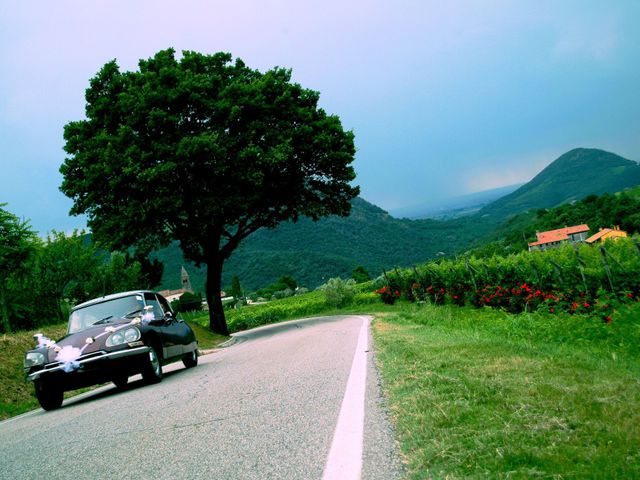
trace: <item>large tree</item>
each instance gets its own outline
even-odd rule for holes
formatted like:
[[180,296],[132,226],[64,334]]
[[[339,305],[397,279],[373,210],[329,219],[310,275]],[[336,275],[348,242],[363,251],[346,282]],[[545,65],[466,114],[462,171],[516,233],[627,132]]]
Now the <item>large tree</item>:
[[206,297],[209,306],[211,330],[228,335],[220,296],[222,265],[246,236],[259,229],[304,216],[314,219],[333,214],[346,216],[359,189],[349,184],[356,177],[351,165],[355,152],[353,134],[342,128],[339,118],[318,107],[319,94],[291,81],[291,71],[277,67],[263,73],[224,53],[209,55],[185,51],[179,60],[171,49],[161,51],[148,60],[141,60],[137,71],[121,72],[115,61],[108,62],[91,81],[86,93],[86,119],[65,125],[65,150],[69,154],[61,168],[64,179],[60,189],[74,201],[71,214],[86,214],[94,236],[113,248],[133,247],[145,252],[177,239],[187,259],[207,266]]

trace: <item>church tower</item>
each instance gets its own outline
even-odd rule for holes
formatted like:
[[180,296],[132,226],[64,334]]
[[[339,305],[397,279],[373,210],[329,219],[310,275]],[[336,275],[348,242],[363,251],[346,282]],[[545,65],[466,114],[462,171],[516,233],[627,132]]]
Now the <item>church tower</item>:
[[183,265],[181,271],[181,276],[182,288],[186,291],[192,293],[193,293],[193,290],[191,285],[189,275]]

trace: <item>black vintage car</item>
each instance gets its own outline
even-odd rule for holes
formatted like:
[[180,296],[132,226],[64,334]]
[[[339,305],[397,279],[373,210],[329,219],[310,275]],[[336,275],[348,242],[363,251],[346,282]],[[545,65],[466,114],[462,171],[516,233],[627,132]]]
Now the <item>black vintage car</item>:
[[66,336],[55,342],[40,335],[35,335],[38,347],[26,353],[24,364],[27,379],[34,382],[36,396],[43,409],[50,410],[62,406],[63,392],[110,381],[121,388],[127,384],[129,376],[140,373],[146,383],[156,383],[162,381],[162,365],[179,360],[188,368],[196,366],[198,361],[197,342],[193,331],[185,322],[177,318],[166,299],[153,291],[130,291],[98,298],[75,306],[70,314]]

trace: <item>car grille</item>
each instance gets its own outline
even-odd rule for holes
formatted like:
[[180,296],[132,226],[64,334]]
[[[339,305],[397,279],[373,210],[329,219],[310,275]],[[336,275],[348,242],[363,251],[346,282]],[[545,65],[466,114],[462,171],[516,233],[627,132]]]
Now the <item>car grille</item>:
[[[103,356],[106,353],[103,351],[97,351],[99,352],[94,352],[83,355],[78,358],[77,361],[81,361]],[[55,362],[47,364],[42,370],[46,370],[53,369],[62,365],[63,365],[63,362]]]

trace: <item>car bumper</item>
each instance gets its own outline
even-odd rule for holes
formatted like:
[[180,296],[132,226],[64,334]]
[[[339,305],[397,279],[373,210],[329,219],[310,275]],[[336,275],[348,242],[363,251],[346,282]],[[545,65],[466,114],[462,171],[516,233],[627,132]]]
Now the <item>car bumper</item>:
[[146,346],[137,347],[113,352],[105,352],[100,355],[94,355],[88,358],[77,360],[77,368],[70,372],[64,372],[62,363],[56,366],[35,371],[27,375],[27,380],[32,381],[38,380],[42,377],[59,377],[62,379],[78,377],[101,376],[108,378],[116,372],[121,371],[131,373],[131,370],[139,370],[137,366],[142,364],[142,360],[146,360],[150,347]]

